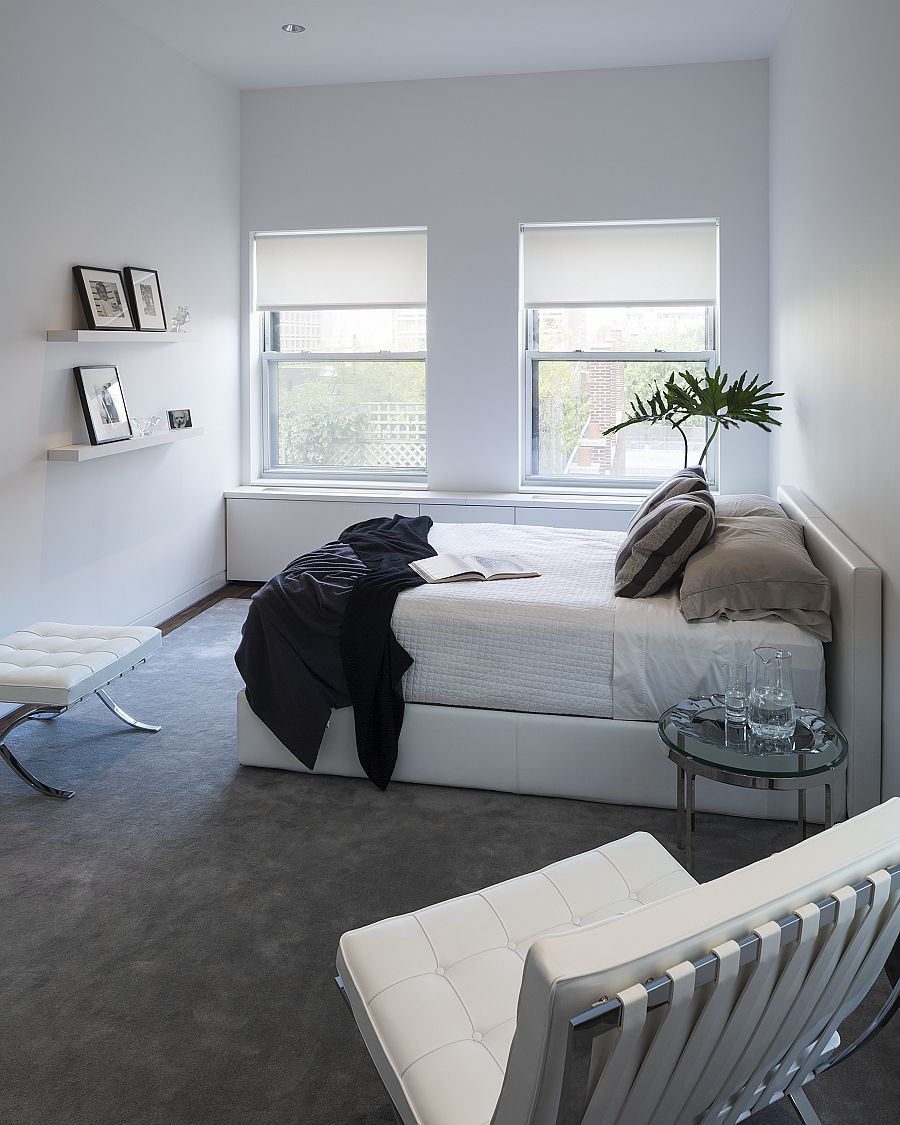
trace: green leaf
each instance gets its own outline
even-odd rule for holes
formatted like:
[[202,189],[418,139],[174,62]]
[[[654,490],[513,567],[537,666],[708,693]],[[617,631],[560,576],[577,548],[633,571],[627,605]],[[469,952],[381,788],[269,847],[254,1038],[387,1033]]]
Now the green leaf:
[[[782,392],[769,391],[773,381],[760,383],[758,374],[748,380],[747,370],[734,379],[717,367],[713,375],[706,369],[700,378],[688,370],[672,373],[645,402],[635,394],[621,422],[604,431],[604,436],[616,433],[632,425],[666,422],[677,428],[691,418],[707,418],[715,423],[713,435],[718,428],[729,429],[745,423],[754,425],[770,433],[773,426],[781,426],[781,421],[773,415],[783,409],[773,401],[784,396]],[[700,461],[712,443],[710,438]]]

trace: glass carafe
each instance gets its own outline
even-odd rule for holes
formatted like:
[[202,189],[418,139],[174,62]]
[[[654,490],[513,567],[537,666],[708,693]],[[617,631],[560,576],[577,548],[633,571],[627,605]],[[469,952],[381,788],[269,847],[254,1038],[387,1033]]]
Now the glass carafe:
[[750,730],[758,737],[767,740],[777,740],[792,739],[795,727],[795,720],[790,651],[768,646],[754,649],[756,660],[748,714]]

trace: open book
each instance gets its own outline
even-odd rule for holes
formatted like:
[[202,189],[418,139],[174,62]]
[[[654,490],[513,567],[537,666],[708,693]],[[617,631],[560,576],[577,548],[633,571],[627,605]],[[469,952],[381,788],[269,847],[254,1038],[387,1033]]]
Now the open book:
[[426,581],[432,583],[457,581],[482,580],[487,581],[514,578],[538,577],[540,573],[510,559],[490,559],[478,556],[458,556],[450,554],[443,554],[420,560],[411,562],[409,566]]

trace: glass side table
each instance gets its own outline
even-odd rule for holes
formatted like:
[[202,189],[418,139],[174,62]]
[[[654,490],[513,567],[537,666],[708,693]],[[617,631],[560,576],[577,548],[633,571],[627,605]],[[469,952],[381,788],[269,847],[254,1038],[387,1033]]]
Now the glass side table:
[[806,792],[811,787],[825,786],[825,828],[834,825],[834,788],[839,787],[839,819],[846,818],[846,776],[849,746],[844,735],[832,720],[811,709],[796,708],[796,721],[793,739],[776,742],[758,739],[746,725],[726,721],[722,695],[715,695],[688,698],[665,711],[658,722],[659,735],[677,769],[677,845],[684,851],[687,870],[694,871],[695,783],[697,776],[732,785],[757,789],[797,791],[798,797],[798,822],[803,839],[807,835]]

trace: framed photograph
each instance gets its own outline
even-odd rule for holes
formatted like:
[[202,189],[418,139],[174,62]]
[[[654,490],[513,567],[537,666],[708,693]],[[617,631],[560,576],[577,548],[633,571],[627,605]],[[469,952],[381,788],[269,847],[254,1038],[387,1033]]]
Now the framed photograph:
[[96,445],[128,439],[133,435],[117,367],[108,365],[75,367],[74,372],[91,444]]
[[177,430],[181,429],[192,428],[191,413],[189,409],[176,409],[167,412],[169,425],[170,430]]
[[127,298],[123,277],[121,271],[85,266],[74,266],[73,273],[89,329],[98,330],[136,330]]
[[166,332],[166,322],[158,275],[155,270],[131,266],[125,266],[124,273],[126,287],[137,328],[141,331]]

